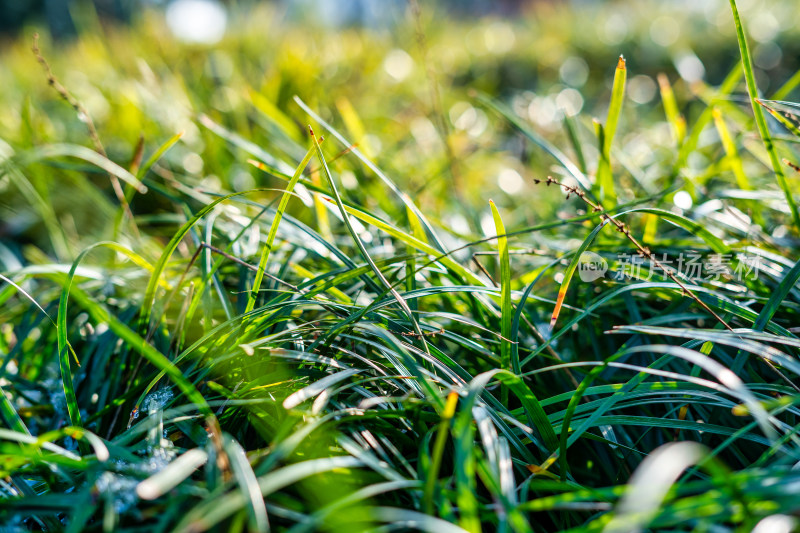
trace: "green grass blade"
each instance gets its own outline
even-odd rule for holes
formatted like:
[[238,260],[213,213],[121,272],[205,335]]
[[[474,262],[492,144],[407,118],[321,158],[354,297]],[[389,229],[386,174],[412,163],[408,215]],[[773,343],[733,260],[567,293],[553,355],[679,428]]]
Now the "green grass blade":
[[598,165],[596,184],[599,198],[602,204],[607,207],[613,207],[616,203],[616,196],[611,165],[611,148],[616,132],[623,104],[627,74],[626,62],[624,58],[620,56],[616,67],[607,119],[602,131],[600,151],[600,159]]
[[161,281],[161,277],[173,252],[175,251],[180,243],[190,230],[201,218],[207,214],[219,204],[231,198],[252,192],[253,191],[243,191],[226,195],[218,198],[202,208],[198,213],[180,227],[170,240],[162,253],[160,258],[154,268],[144,294],[142,317],[142,322],[149,327],[153,305],[155,300],[156,290]]
[[178,142],[183,135],[183,132],[180,132],[171,137],[160,146],[137,171],[136,176],[140,180],[144,178],[147,173],[154,164],[173,146]]
[[[361,462],[352,457],[342,456],[335,456],[309,460],[290,465],[269,473],[258,478],[258,483],[262,496],[267,496],[281,489],[311,476],[335,470],[355,468],[361,466]],[[237,491],[224,496],[207,500],[187,514],[175,530],[181,532],[196,531],[201,525],[203,529],[212,528],[216,525],[244,507],[246,500],[244,495]]]
[[782,105],[782,102],[767,101],[759,98],[758,103],[762,106],[777,120],[795,136],[800,137],[800,129],[795,123],[788,119],[786,115],[781,113],[776,107]]
[[84,250],[73,263],[69,272],[63,282],[57,321],[58,329],[59,362],[61,367],[63,384],[67,400],[67,405],[72,425],[81,427],[80,413],[75,395],[68,355],[67,326],[66,322],[67,312],[67,301],[71,295],[96,322],[105,324],[132,349],[144,357],[154,366],[165,373],[191,401],[195,403],[200,411],[212,421],[216,420],[204,397],[171,361],[115,316],[90,298],[85,292],[78,288],[72,288],[73,280],[78,266],[84,257],[95,248],[112,244],[111,248],[115,250],[121,249],[116,243],[99,242]]
[[[685,169],[689,156],[696,150],[702,134],[713,119],[713,107],[708,106],[700,115],[696,120],[684,142],[680,146],[672,171],[670,186],[672,186],[675,180],[681,173]],[[734,67],[723,81],[716,93],[717,99],[723,99],[732,93],[737,86],[742,75],[742,69]]]
[[713,112],[713,116],[715,125],[732,171],[739,187],[744,190],[753,190],[745,172],[735,144],[722,116],[721,110],[717,108]]
[[314,154],[313,146],[307,153],[296,169],[282,196],[268,234],[267,239],[262,249],[258,266],[253,283],[252,288],[248,295],[248,299],[244,313],[249,313],[253,309],[261,287],[263,277],[266,270],[270,253],[272,249],[279,225],[287,206],[293,190],[310,160]]
[[578,166],[583,174],[587,174],[587,166],[583,148],[578,132],[575,118],[569,115],[563,114],[563,120],[567,134],[576,157]]
[[107,323],[110,329],[117,335],[129,346],[144,357],[155,367],[160,370],[175,383],[188,400],[196,404],[199,411],[212,420],[215,418],[204,397],[171,361],[125,324],[96,303],[85,293],[81,289],[72,289],[71,294],[81,307],[87,311],[97,323]]
[[576,181],[585,191],[591,192],[591,183],[584,173],[559,149],[524,123],[514,112],[505,106],[483,94],[479,93],[475,96],[479,102],[506,120],[527,138],[551,155]]
[[270,525],[264,500],[260,492],[257,478],[245,452],[241,445],[227,435],[223,435],[223,446],[231,462],[231,468],[241,491],[248,499],[248,512],[250,520],[250,528],[254,531],[270,531]]
[[290,395],[284,400],[282,404],[285,409],[294,409],[306,400],[317,396],[330,387],[359,373],[360,369],[348,369],[332,374],[320,379],[298,391]]
[[43,159],[50,159],[58,157],[72,157],[80,159],[92,164],[114,176],[124,181],[138,192],[143,193],[148,190],[139,179],[128,171],[95,151],[83,146],[70,144],[50,144],[35,149],[25,155],[24,159],[27,163]]
[[[501,314],[501,331],[500,368],[511,371],[511,343],[513,311],[511,301],[511,279],[510,262],[508,248],[508,240],[505,236],[506,231],[501,216],[494,202],[490,200],[491,209],[497,235],[503,235],[497,238],[497,242],[500,265],[500,278],[501,296],[500,300]],[[508,390],[504,388],[501,392],[501,401],[504,405],[508,406]]]
[[302,101],[299,97],[295,96],[294,101],[310,116],[323,127],[327,130],[344,146],[383,181],[389,188],[418,218],[432,238],[434,244],[440,252],[444,252],[445,250],[433,227],[424,215],[409,196],[403,193],[397,185],[374,163],[358,149],[359,148],[351,143],[327,122]]
[[563,305],[566,294],[577,267],[581,260],[581,256],[588,248],[602,229],[605,227],[606,223],[602,223],[596,227],[582,243],[580,247],[574,252],[573,257],[564,273],[564,276],[558,291],[556,303],[551,317],[549,326],[551,332],[553,331]]
[[410,528],[418,529],[427,533],[464,533],[468,530],[444,520],[426,515],[413,510],[390,507],[376,507],[369,510],[369,513],[375,520],[387,523],[393,526],[399,525],[403,525]]
[[16,432],[30,435],[30,432],[15,408],[4,390],[0,386],[0,415],[7,426]]
[[759,96],[754,73],[752,57],[750,53],[748,44],[735,0],[730,0],[730,4],[736,29],[744,74],[755,119],[758,130],[768,154],[771,164],[779,185],[783,192],[791,213],[795,231],[800,232],[800,215],[790,187],[782,168],[781,160],[772,139],[765,116],[761,107],[758,103]]
[[603,529],[603,533],[626,533],[645,529],[657,515],[670,488],[678,479],[684,470],[697,463],[708,453],[708,449],[701,444],[693,442],[681,442],[664,445],[645,459],[631,478],[626,493],[613,513],[612,518]]
[[426,242],[422,241],[392,225],[365,211],[351,206],[344,205],[344,209],[350,214],[362,221],[374,226],[417,250],[435,258],[448,268],[459,275],[463,280],[479,286],[486,286],[487,282],[482,279],[446,254],[442,254],[435,248]]
[[659,73],[658,78],[658,83],[663,106],[667,120],[671,127],[674,138],[678,147],[682,145],[686,136],[686,120],[680,113],[674,92],[667,76],[663,73]]
[[790,77],[771,97],[770,99],[775,100],[783,100],[787,98],[800,84],[800,69],[795,74]]
[[[800,260],[785,275],[775,290],[773,290],[769,299],[759,313],[758,317],[753,325],[752,329],[757,332],[763,331],[785,300],[800,278]],[[741,350],[737,355],[732,366],[732,371],[736,373],[740,372],[744,365],[745,355]]]
[[187,478],[198,468],[205,464],[208,460],[208,454],[203,450],[199,448],[195,448],[185,452],[161,470],[139,483],[136,488],[136,492],[138,497],[144,500],[152,500],[161,497],[166,494]]
[[437,430],[426,479],[423,499],[425,512],[430,515],[434,515],[434,500],[435,490],[437,485],[439,473],[451,422],[456,410],[456,407],[459,396],[456,392],[451,392],[448,396]]
[[348,214],[329,169],[320,145],[312,131],[311,134],[315,149],[329,186],[349,233],[355,242],[362,256],[372,269],[377,278],[392,295],[404,312],[412,325],[414,331],[418,336],[426,351],[428,350],[425,338],[413,313],[406,302],[402,297],[387,280],[382,272],[375,263],[367,250],[358,234],[353,227]]
[[503,235],[497,239],[497,243],[499,255],[500,267],[501,305],[501,367],[502,369],[511,371],[511,337],[512,333],[511,328],[513,316],[513,310],[511,300],[511,277],[510,262],[508,246],[508,240],[505,236],[506,231],[501,216],[494,202],[490,200],[490,204],[497,235]]

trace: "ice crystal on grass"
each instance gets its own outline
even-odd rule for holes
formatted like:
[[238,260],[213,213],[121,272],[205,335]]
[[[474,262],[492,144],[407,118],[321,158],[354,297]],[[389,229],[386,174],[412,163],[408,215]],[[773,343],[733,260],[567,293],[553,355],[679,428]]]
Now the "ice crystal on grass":
[[123,513],[135,505],[138,499],[135,490],[139,480],[135,478],[107,471],[100,475],[95,485],[98,492],[113,501],[114,508],[117,513]]
[[165,388],[151,392],[145,397],[141,405],[141,409],[135,409],[131,416],[131,420],[138,418],[142,409],[148,414],[148,423],[155,421],[154,427],[148,430],[146,441],[146,451],[140,461],[133,463],[120,460],[115,461],[118,472],[106,471],[96,481],[96,488],[98,492],[107,496],[112,502],[117,513],[124,513],[136,504],[138,500],[136,493],[136,487],[142,479],[158,472],[165,468],[177,455],[176,451],[171,441],[166,438],[167,433],[163,426],[163,408],[175,396],[170,388]]
[[102,473],[96,481],[95,486],[97,492],[112,501],[115,511],[119,514],[124,513],[134,507],[139,500],[135,490],[141,480],[162,470],[178,456],[176,450],[168,440],[164,439],[161,446],[153,447],[148,447],[148,453],[140,462],[132,463],[119,459],[112,462],[117,472],[107,471]]
[[163,469],[173,460],[174,460],[177,454],[173,446],[167,447],[154,447],[150,455],[141,465],[142,470],[145,471],[149,474],[153,474]]
[[131,414],[131,420],[138,419],[141,412],[143,410],[149,413],[157,411],[164,408],[169,401],[175,396],[171,389],[167,388],[163,388],[152,392],[146,396],[142,402],[141,408],[135,408]]
[[163,388],[152,392],[146,396],[142,404],[143,407],[148,413],[163,409],[166,405],[173,397],[174,395],[171,389],[167,388]]

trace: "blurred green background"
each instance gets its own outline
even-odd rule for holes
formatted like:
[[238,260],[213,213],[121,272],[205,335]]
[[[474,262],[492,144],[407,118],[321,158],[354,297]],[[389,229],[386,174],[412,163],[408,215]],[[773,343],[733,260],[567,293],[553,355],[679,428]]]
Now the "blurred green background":
[[[622,199],[659,188],[671,162],[656,153],[672,147],[656,80],[661,72],[671,81],[688,122],[706,106],[701,99],[706,86],[718,84],[740,61],[728,3],[724,0],[607,2],[574,1],[440,2],[302,0],[275,2],[176,0],[171,2],[116,0],[78,1],[3,2],[4,30],[0,54],[0,152],[10,154],[55,141],[91,145],[80,116],[52,90],[31,49],[34,32],[41,33],[41,50],[59,80],[91,114],[111,159],[123,165],[131,161],[140,135],[149,152],[179,131],[185,134],[156,169],[215,190],[243,190],[256,186],[283,187],[246,163],[247,154],[220,141],[198,118],[203,114],[287,162],[297,162],[303,156],[280,135],[302,140],[308,118],[291,99],[297,95],[342,129],[432,215],[458,235],[480,234],[491,222],[486,206],[491,197],[507,212],[511,225],[529,225],[558,214],[557,196],[530,185],[532,178],[550,174],[552,161],[474,101],[472,91],[483,92],[506,104],[564,151],[569,145],[561,115],[574,116],[578,135],[589,145],[584,157],[594,164],[592,117],[605,118],[617,56],[626,56],[629,80],[617,144],[628,175],[619,179]],[[768,96],[800,68],[799,14],[794,1],[746,0],[739,5],[751,35],[759,85]],[[73,219],[69,242],[91,242],[114,215],[113,195],[105,177],[98,173],[95,185],[103,192],[76,190],[78,180],[65,162],[54,174],[51,163],[30,168],[33,179],[55,183],[58,193],[49,199],[56,212]],[[31,242],[49,249],[41,219],[6,181],[0,182],[0,238],[7,242]],[[343,157],[338,168],[353,200],[379,206],[384,195],[369,186],[376,178]],[[159,213],[160,199],[151,194],[134,198],[136,214]],[[708,166],[701,151],[689,162],[698,169]],[[749,104],[740,92],[730,99],[744,110]]]

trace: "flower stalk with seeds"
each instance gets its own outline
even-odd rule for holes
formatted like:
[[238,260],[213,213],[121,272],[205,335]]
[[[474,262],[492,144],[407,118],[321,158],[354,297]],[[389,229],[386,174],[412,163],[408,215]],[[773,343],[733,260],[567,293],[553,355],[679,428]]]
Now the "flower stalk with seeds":
[[[549,176],[544,182],[547,186],[555,184],[561,187],[567,194],[567,198],[574,194],[582,200],[593,212],[598,213],[604,225],[610,223],[634,245],[641,256],[651,261],[656,267],[660,269],[675,283],[680,287],[683,294],[689,296],[728,330],[735,333],[732,327],[683,283],[676,275],[667,269],[665,265],[654,256],[648,247],[644,246],[632,235],[629,227],[623,222],[611,216],[599,205],[587,198],[586,193],[576,187],[564,184]],[[563,284],[559,291],[554,311],[551,320],[550,326],[552,331],[558,318],[566,294],[567,286]],[[796,391],[800,389],[769,360],[763,357],[759,358],[766,363],[774,373],[792,386]],[[534,183],[539,184],[543,181],[535,178]]]
[[[576,187],[561,183],[549,175],[544,182],[547,186],[555,184],[562,188],[566,193],[568,199],[572,195],[579,197],[593,212],[598,213],[603,224],[611,224],[633,244],[641,256],[651,261],[655,266],[664,271],[667,276],[680,287],[682,292],[693,299],[727,329],[733,331],[732,327],[721,317],[686,286],[683,282],[652,254],[649,248],[643,245],[632,235],[629,227],[623,222],[607,214],[604,208],[600,205],[587,198],[586,193]],[[551,320],[551,328],[555,326],[566,292],[567,287],[563,286],[559,292],[555,308]],[[536,178],[535,183],[539,184],[543,181]]]

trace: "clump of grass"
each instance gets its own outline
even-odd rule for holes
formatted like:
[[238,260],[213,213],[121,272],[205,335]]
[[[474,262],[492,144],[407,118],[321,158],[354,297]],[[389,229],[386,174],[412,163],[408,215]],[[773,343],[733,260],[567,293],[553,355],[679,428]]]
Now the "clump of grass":
[[[605,126],[593,127],[589,115],[565,119],[566,138],[534,126],[500,95],[475,94],[468,108],[491,123],[491,136],[473,138],[477,155],[523,139],[532,144],[515,155],[538,158],[539,179],[558,186],[558,217],[545,203],[483,202],[479,209],[435,197],[435,175],[414,195],[403,147],[370,153],[358,138],[359,106],[339,101],[347,120],[327,111],[332,99],[286,98],[285,91],[314,92],[323,82],[294,87],[303,72],[290,65],[259,88],[239,80],[247,104],[222,106],[203,83],[186,91],[193,104],[173,116],[187,131],[171,129],[157,102],[142,94],[142,110],[115,102],[114,111],[145,128],[144,142],[127,127],[96,123],[108,151],[67,144],[27,115],[28,137],[12,138],[0,164],[0,181],[41,229],[0,245],[0,357],[0,432],[2,521],[12,527],[37,530],[288,531],[412,528],[428,531],[607,531],[796,528],[798,437],[798,245],[789,227],[793,198],[786,182],[774,189],[774,157],[797,162],[796,127],[780,134],[757,128],[767,145],[753,144],[754,118],[727,96],[741,85],[737,69],[718,87],[695,85],[699,100],[687,103],[664,75],[659,78],[665,116],[640,124],[622,103],[628,66],[618,62]],[[672,127],[673,137],[642,168],[627,155],[626,127],[641,126],[640,140]],[[440,125],[444,143],[421,163],[433,169],[449,168],[466,137]],[[792,88],[758,100],[752,72],[745,72],[754,110],[793,114],[794,107],[781,102]],[[118,224],[125,208],[105,173],[139,190],[126,197],[138,232]],[[575,279],[588,251],[609,267],[603,277]],[[451,227],[433,206],[463,210],[468,230]],[[93,201],[91,217],[57,199],[81,192]],[[143,65],[136,82],[181,92]],[[466,169],[486,155],[458,162],[460,180],[478,179]],[[711,270],[686,270],[691,255]],[[471,234],[483,217],[488,235]],[[535,225],[518,211],[537,212]],[[65,114],[50,124],[73,124]]]

